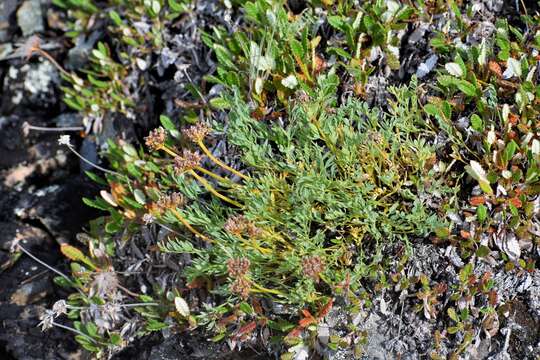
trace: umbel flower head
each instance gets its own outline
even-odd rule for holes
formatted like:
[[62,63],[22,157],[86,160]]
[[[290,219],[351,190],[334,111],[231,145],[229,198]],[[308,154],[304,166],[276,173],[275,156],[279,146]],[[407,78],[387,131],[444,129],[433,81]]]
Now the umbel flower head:
[[147,137],[145,137],[145,143],[148,147],[149,149],[154,150],[158,150],[164,145],[166,138],[166,132],[164,128],[162,126],[151,131]]
[[249,270],[250,264],[250,263],[249,259],[245,258],[232,258],[227,261],[227,269],[230,276],[234,278],[240,277],[246,275]]
[[242,298],[244,300],[248,298],[251,287],[251,284],[249,280],[243,277],[239,277],[231,284],[230,289],[231,292],[236,294]]
[[178,207],[182,207],[185,203],[185,199],[183,195],[181,193],[175,192],[169,195],[165,195],[160,198],[157,203],[157,207],[158,211],[163,212],[164,212],[168,209],[173,209]]
[[250,238],[254,238],[260,236],[262,232],[262,230],[256,226],[243,215],[237,215],[229,218],[224,225],[224,230],[231,234],[239,236],[246,231]]
[[198,123],[182,130],[183,135],[193,142],[198,143],[196,142],[200,142],[210,133],[211,129],[207,124],[200,122]]
[[202,155],[200,153],[188,150],[189,149],[184,149],[181,156],[174,157],[174,163],[173,167],[176,175],[178,175],[186,171],[194,168],[200,165],[202,159]]
[[118,289],[119,283],[118,277],[114,271],[103,271],[96,274],[92,283],[91,284],[89,294],[90,297],[96,295],[102,298],[106,296],[113,296],[117,289]]
[[320,275],[324,270],[325,266],[323,260],[318,256],[312,256],[310,257],[305,257],[302,261],[302,266],[304,275],[308,276],[318,283],[320,279]]

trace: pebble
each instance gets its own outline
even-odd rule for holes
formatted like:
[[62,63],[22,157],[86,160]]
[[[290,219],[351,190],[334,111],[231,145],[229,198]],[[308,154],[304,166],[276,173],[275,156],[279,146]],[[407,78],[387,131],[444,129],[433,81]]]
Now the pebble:
[[25,37],[35,33],[44,31],[44,26],[43,15],[40,2],[39,0],[26,0],[22,4],[17,11],[17,25],[21,28],[22,32]]

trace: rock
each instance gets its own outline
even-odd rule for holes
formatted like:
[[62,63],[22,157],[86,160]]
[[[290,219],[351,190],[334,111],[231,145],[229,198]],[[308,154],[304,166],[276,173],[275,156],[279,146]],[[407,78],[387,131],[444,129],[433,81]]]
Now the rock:
[[11,18],[17,7],[18,0],[5,0],[0,3],[0,42],[6,42],[11,40],[12,30],[10,22]]
[[[45,311],[44,300],[52,295],[54,289],[52,281],[54,273],[23,253],[17,261],[0,269],[0,359],[12,359],[2,355],[3,351],[8,353],[16,360],[34,360],[79,359],[82,352],[78,349],[71,336],[66,336],[65,331],[56,328],[49,330],[47,334],[43,334],[40,329],[36,327],[39,322],[39,316]],[[55,245],[53,239],[42,229],[15,221],[2,221],[0,225],[0,259],[5,258],[1,255],[9,255],[9,251],[16,242],[45,263],[58,269],[61,258],[58,249]],[[4,206],[0,207],[0,217],[7,215]],[[0,198],[1,205],[4,199]]]
[[38,221],[53,235],[58,243],[68,242],[81,228],[85,224],[90,220],[98,216],[95,210],[85,205],[82,201],[82,197],[94,197],[97,192],[96,185],[84,176],[80,176],[75,176],[60,183],[42,188],[36,191],[25,193],[18,202],[14,211],[20,218],[30,220]]
[[4,154],[9,154],[9,156],[0,156],[0,170],[6,169],[15,166],[21,162],[27,160],[29,156],[26,142],[24,141],[22,132],[20,126],[22,122],[20,118],[16,116],[10,116],[8,117],[0,117],[0,131],[2,135],[0,138],[0,152]]
[[2,98],[2,103],[4,110],[10,113],[13,108],[19,106],[45,108],[49,108],[59,100],[56,94],[56,86],[60,80],[57,70],[49,61],[42,59],[35,63],[28,63],[22,66],[11,66],[8,70],[7,75],[4,80],[4,93],[9,95]]
[[83,126],[82,116],[78,113],[72,112],[67,112],[61,114],[55,118],[53,120],[54,125],[57,127],[70,127]]
[[50,278],[42,276],[33,281],[26,283],[21,286],[11,295],[10,302],[17,305],[21,306],[25,306],[36,302],[45,298],[52,293],[52,288],[50,285]]
[[75,47],[71,48],[68,52],[66,64],[66,69],[71,70],[77,70],[85,66],[88,62],[89,56],[92,49],[93,49],[96,42],[102,35],[101,31],[94,31],[87,37],[83,34],[79,35],[75,40]]
[[[13,52],[13,47],[11,43],[7,43],[3,44],[0,44],[0,60],[2,60],[4,59]],[[1,23],[0,25],[1,27]]]
[[43,32],[44,28],[43,13],[42,14],[41,4],[39,0],[26,0],[22,4],[17,11],[17,22],[22,31],[24,37],[28,36],[37,32]]
[[[84,158],[95,164],[99,164],[99,159],[97,149],[97,145],[91,137],[85,137],[79,150],[79,151]],[[81,171],[88,171],[95,170],[94,167],[89,164],[81,159],[80,164]]]

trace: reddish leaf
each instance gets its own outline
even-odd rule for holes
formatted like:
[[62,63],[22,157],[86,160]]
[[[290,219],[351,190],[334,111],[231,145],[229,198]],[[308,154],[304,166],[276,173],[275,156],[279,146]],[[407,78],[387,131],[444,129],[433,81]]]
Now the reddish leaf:
[[313,315],[308,311],[310,310],[305,309],[301,309],[302,313],[305,318],[310,318],[314,319]]
[[230,315],[230,316],[220,319],[218,323],[219,326],[225,326],[237,320],[237,316],[235,315]]
[[494,61],[490,61],[488,65],[489,70],[493,73],[499,78],[502,78],[502,70],[500,66],[497,62]]
[[247,335],[251,333],[256,329],[257,325],[255,321],[252,321],[248,323],[240,328],[237,332],[237,337],[241,337]]
[[305,328],[312,324],[316,323],[316,322],[315,318],[311,317],[312,318],[304,318],[299,321],[299,325],[301,328]]
[[510,112],[508,119],[510,123],[514,125],[518,123],[519,119],[519,116],[515,114],[511,113]]
[[496,306],[498,302],[498,295],[496,291],[495,290],[491,290],[489,293],[489,304],[492,306]]
[[205,284],[205,280],[202,278],[196,278],[191,282],[187,284],[187,286],[189,289],[193,289],[202,288]]
[[517,208],[521,208],[522,207],[522,203],[520,199],[517,197],[513,197],[515,198],[509,199],[509,202]]
[[318,315],[318,318],[321,320],[327,315],[332,308],[333,306],[334,299],[332,298],[331,298],[324,307],[321,308]]
[[294,338],[299,337],[303,330],[303,328],[299,326],[298,326],[288,333],[286,337],[290,338]]
[[486,200],[484,196],[473,196],[472,198],[471,196],[470,203],[471,205],[476,206],[480,205],[485,204]]

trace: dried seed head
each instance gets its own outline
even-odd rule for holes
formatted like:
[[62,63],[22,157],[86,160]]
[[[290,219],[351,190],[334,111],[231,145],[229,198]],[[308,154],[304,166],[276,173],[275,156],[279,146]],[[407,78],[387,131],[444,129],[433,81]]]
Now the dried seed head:
[[182,131],[183,135],[189,139],[193,142],[199,142],[201,141],[210,133],[211,129],[207,124],[200,122],[196,124],[187,128]]
[[229,218],[224,225],[224,229],[229,233],[237,236],[241,235],[246,228],[248,223],[247,219],[242,215],[238,215]]
[[41,39],[36,35],[34,35],[30,37],[17,49],[16,55],[17,53],[17,56],[24,56],[27,60],[36,52],[41,50]]
[[156,220],[154,216],[150,213],[145,213],[142,218],[142,219],[145,224],[145,225],[149,225],[153,223]]
[[320,277],[320,273],[324,271],[324,263],[319,256],[314,256],[310,257],[305,257],[302,261],[303,274],[313,279],[314,281],[319,282]]
[[261,236],[262,230],[256,226],[242,215],[238,215],[232,217],[228,219],[224,225],[224,229],[229,233],[238,236],[242,235],[242,233],[246,232],[250,238],[255,238]]
[[186,171],[194,168],[200,165],[202,159],[202,155],[197,152],[192,151],[184,149],[181,156],[174,157],[174,163],[173,167],[176,175],[178,175]]
[[58,300],[53,304],[52,311],[53,311],[55,315],[53,316],[57,317],[63,314],[67,314],[67,310],[68,308],[67,304],[65,300]]
[[71,146],[70,139],[70,135],[61,135],[58,140],[58,144],[60,145]]
[[249,270],[250,265],[250,261],[246,258],[232,258],[227,261],[227,267],[229,275],[234,278],[240,277],[246,275]]
[[49,310],[47,309],[40,317],[41,322],[37,325],[42,329],[40,330],[44,331],[53,327],[54,325],[54,317],[55,313],[53,310]]
[[262,232],[263,231],[252,223],[250,221],[247,225],[246,229],[249,237],[252,238],[257,238],[261,236]]
[[118,288],[119,284],[118,278],[115,272],[111,271],[105,272],[98,272],[95,276],[90,288],[89,297],[96,295],[102,298],[106,296],[111,296],[115,293]]
[[180,193],[176,192],[169,195],[165,195],[160,198],[157,203],[157,210],[160,212],[164,212],[168,209],[174,209],[172,208],[182,207],[185,203],[185,199],[183,195]]
[[249,297],[249,293],[251,288],[251,284],[250,281],[242,277],[239,277],[231,284],[230,289],[231,292],[236,294],[245,300]]
[[166,138],[166,132],[164,128],[163,127],[159,127],[159,128],[152,130],[149,134],[145,139],[145,142],[148,147],[152,150],[158,150],[164,145]]

